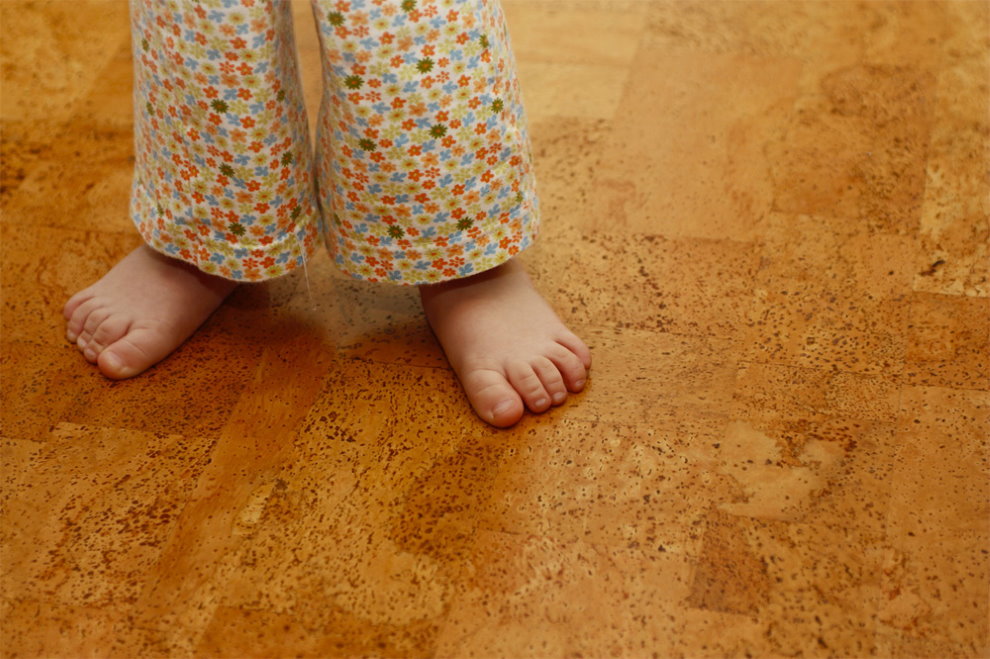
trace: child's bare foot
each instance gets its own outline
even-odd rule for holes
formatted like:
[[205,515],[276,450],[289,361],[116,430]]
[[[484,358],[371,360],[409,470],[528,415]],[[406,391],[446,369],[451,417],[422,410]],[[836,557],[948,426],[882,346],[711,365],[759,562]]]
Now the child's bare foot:
[[189,264],[165,256],[143,245],[130,253],[97,282],[73,296],[65,305],[63,313],[68,322],[66,338],[78,346],[88,361],[95,363],[108,378],[121,379],[134,376],[160,361],[180,345],[204,322],[236,286],[236,282],[203,273]]
[[521,418],[525,406],[534,412],[543,412],[551,406],[563,403],[568,391],[577,392],[583,388],[591,362],[590,350],[578,337],[568,330],[532,284],[522,265],[514,259],[496,268],[464,279],[420,287],[421,297],[427,317],[462,385],[472,405],[481,418],[498,427],[509,427]]

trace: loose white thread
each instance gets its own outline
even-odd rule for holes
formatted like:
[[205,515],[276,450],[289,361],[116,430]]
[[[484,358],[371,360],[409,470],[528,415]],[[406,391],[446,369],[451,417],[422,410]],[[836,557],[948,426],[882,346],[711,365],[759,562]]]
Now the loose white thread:
[[303,263],[304,276],[306,284],[307,294],[309,304],[309,308],[311,309],[315,308],[308,275],[308,270],[307,263],[308,259],[307,254],[304,250],[302,255]]

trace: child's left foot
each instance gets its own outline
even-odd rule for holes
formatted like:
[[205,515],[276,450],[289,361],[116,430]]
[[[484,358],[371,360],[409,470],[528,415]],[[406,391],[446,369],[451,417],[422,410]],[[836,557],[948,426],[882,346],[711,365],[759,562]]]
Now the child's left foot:
[[565,402],[568,392],[579,392],[584,386],[591,363],[590,349],[566,327],[534,287],[522,265],[514,259],[496,268],[464,279],[420,287],[421,299],[428,319],[475,410],[482,419],[498,427],[508,427],[520,419],[525,407],[538,413]]

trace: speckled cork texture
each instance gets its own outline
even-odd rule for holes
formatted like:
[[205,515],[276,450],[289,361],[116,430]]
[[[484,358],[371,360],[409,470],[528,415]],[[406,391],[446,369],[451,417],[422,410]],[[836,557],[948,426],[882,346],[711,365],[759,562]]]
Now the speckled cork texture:
[[[521,257],[539,287],[594,353],[587,391],[506,431],[477,420],[423,317],[415,291],[364,284],[340,275],[321,252],[303,270],[265,285],[241,288],[173,355],[137,380],[104,380],[63,338],[62,303],[140,243],[126,215],[133,162],[130,42],[126,2],[0,2],[2,311],[0,404],[0,654],[6,657],[712,657],[745,656],[972,658],[988,656],[990,364],[990,180],[990,5],[984,2],[811,2],[620,0],[504,0],[532,135],[544,222],[540,242]],[[309,118],[318,110],[320,52],[307,1],[292,3]]]

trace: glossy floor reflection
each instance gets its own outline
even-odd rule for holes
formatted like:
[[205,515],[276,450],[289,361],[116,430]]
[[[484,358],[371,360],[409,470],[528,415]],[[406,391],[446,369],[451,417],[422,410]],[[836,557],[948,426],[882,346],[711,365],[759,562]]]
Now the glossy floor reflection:
[[[2,588],[0,652],[9,657],[724,657],[981,657],[988,651],[990,365],[988,280],[990,7],[986,2],[822,2],[723,0],[504,0],[530,114],[545,223],[543,238],[524,258],[540,287],[595,352],[590,387],[563,407],[500,432],[475,419],[409,291],[349,281],[322,259],[301,275],[241,290],[173,357],[134,381],[108,382],[63,341],[61,304],[139,243],[127,217],[132,151],[127,3],[116,0],[2,1],[2,24]],[[307,6],[299,1],[297,35],[310,102],[319,91],[318,50]]]

